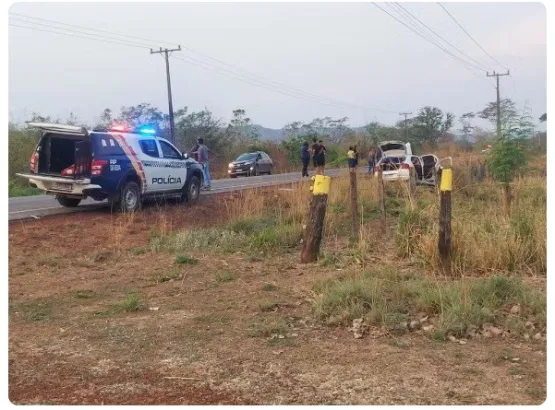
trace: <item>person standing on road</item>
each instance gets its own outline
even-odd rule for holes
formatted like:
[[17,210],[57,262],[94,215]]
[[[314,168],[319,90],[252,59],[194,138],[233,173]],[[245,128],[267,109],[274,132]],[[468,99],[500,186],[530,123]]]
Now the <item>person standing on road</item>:
[[198,146],[197,150],[192,154],[196,154],[198,162],[202,165],[204,178],[203,179],[204,185],[203,190],[211,190],[211,181],[209,167],[209,160],[208,155],[209,149],[204,143],[203,138],[198,138]]
[[355,169],[358,165],[359,159],[359,153],[357,149],[357,148],[356,144],[353,148],[355,156]]
[[316,169],[316,174],[320,175],[324,175],[325,161],[326,149],[324,145],[322,140],[319,140],[314,157],[314,162],[316,166],[317,170]]
[[311,147],[311,152],[313,161],[313,165],[315,169],[317,168],[316,159],[317,152],[318,150],[318,146],[319,146],[317,138],[313,138],[313,143]]
[[373,176],[375,164],[376,158],[376,151],[374,147],[373,147],[369,150],[368,157],[368,173]]
[[301,159],[303,167],[302,170],[302,177],[307,177],[309,176],[308,171],[308,167],[310,160],[309,144],[305,141],[302,145],[301,150]]

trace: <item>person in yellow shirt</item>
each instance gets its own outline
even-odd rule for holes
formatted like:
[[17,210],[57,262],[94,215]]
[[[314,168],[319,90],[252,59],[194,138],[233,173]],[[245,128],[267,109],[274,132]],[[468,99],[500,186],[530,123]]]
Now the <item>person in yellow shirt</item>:
[[355,152],[353,147],[351,145],[347,154],[348,160],[348,164],[349,168],[355,168],[356,166],[356,152]]

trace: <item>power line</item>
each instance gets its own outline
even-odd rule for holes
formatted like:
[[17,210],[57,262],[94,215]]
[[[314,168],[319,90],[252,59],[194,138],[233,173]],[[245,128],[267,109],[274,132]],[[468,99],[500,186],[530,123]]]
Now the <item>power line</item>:
[[386,10],[378,5],[373,1],[372,4],[409,29],[427,41],[439,48],[443,51],[461,62],[466,65],[477,69],[480,71],[485,71],[480,68],[467,61],[462,59],[437,43],[431,41],[423,35],[411,27],[401,20],[394,16]]
[[[150,48],[153,46],[148,44],[134,41],[128,41],[121,39],[116,39],[112,37],[98,34],[94,33],[87,33],[86,31],[73,29],[67,29],[62,27],[58,27],[53,25],[24,20],[16,17],[11,19],[16,19],[16,22],[23,23],[45,27],[46,27],[58,30],[64,30],[74,35],[74,32],[88,36],[101,38],[104,39],[113,40],[127,44],[130,44],[136,46],[141,46],[144,48]],[[32,28],[34,26],[28,26]]]
[[486,67],[481,63],[470,56],[446,40],[440,35],[419,19],[399,3],[395,3],[410,16],[417,21],[426,28],[437,37],[445,43],[450,46],[461,54],[465,56],[477,64],[485,71],[487,71],[487,67]]
[[494,62],[498,64],[502,67],[508,70],[508,68],[506,67],[497,60],[492,56],[474,39],[468,32],[454,17],[440,2],[437,3],[451,18],[461,29],[483,52],[491,58]]
[[77,25],[41,18],[17,13],[9,13],[10,15],[22,17],[29,20],[36,20],[48,22],[64,26],[77,28],[109,34],[117,36],[130,38],[132,39],[145,41],[152,42],[151,46],[155,44],[159,47],[159,44],[178,45],[177,43],[142,38],[120,33],[109,31]]
[[23,26],[9,23],[10,26],[39,31],[47,32],[64,35],[71,37],[73,37],[85,39],[102,42],[128,46],[137,48],[146,49],[150,49],[147,47],[122,42],[99,39],[92,37],[88,37],[76,35],[75,34],[56,31],[27,26]]
[[[310,100],[324,104],[322,100],[328,101],[327,105],[354,108],[370,111],[377,111],[387,113],[396,113],[396,111],[386,110],[376,108],[360,106],[344,102],[327,97],[301,90],[295,87],[279,82],[261,76],[208,55],[186,46],[182,46],[184,50],[190,51],[223,65],[234,68],[235,70],[244,72],[246,75],[239,74],[259,84],[265,84],[267,87],[261,87],[273,91],[277,91],[275,86],[269,86],[263,82],[275,84],[278,87],[284,88],[288,92],[296,95],[293,95],[282,92],[280,94],[288,95],[292,97],[299,96],[310,96]],[[174,42],[161,41],[132,36],[125,34],[91,28],[67,23],[14,13],[9,14],[19,16],[29,19],[33,19],[70,27],[74,27],[90,31],[96,31],[122,37],[126,37],[132,39],[136,39],[149,42],[149,47],[144,43],[137,43],[145,46],[141,48],[150,48],[155,43],[178,44]],[[38,24],[45,26],[62,30],[69,30],[64,28],[56,27],[34,22],[25,22],[32,24]],[[224,68],[218,67],[218,69],[228,73],[237,75],[238,73]],[[186,57],[198,63],[209,64],[203,61],[202,62],[191,57]],[[84,34],[92,36],[99,34],[80,32]],[[251,82],[248,83],[253,85],[260,86]],[[112,39],[109,37],[103,36],[100,37]],[[91,39],[88,36],[83,38]],[[242,79],[241,81],[248,82]],[[238,79],[237,77],[232,77]]]
[[[306,100],[324,105],[334,106],[345,109],[361,109],[370,111],[370,109],[353,105],[345,105],[332,102],[319,100],[313,97],[301,94],[296,94],[290,91],[281,89],[258,81],[244,78],[237,75],[231,71],[224,68],[218,67],[202,61],[192,58],[194,57],[187,56],[183,58],[173,57],[177,60],[203,68],[207,70],[211,70],[217,73],[257,87],[263,88],[289,97],[306,99]],[[378,109],[374,111],[383,111],[389,113],[391,111],[380,110]]]

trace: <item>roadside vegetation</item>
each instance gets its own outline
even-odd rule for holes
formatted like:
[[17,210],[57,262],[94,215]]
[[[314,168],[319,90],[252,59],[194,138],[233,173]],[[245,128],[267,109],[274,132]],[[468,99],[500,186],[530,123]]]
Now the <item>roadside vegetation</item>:
[[[211,160],[211,171],[213,178],[227,178],[228,163],[242,153],[259,150],[267,152],[274,161],[275,172],[300,171],[300,153],[302,142],[312,143],[312,139],[323,139],[327,149],[327,166],[332,167],[345,167],[347,160],[346,154],[349,146],[356,145],[364,160],[371,146],[380,141],[391,140],[406,140],[411,143],[415,154],[433,152],[441,156],[478,152],[496,139],[493,133],[475,126],[474,119],[478,117],[495,123],[495,110],[490,102],[483,111],[462,114],[457,121],[453,114],[443,112],[440,108],[427,106],[420,108],[413,118],[390,125],[374,122],[358,127],[350,126],[348,117],[334,119],[330,117],[316,118],[309,122],[295,121],[285,125],[279,130],[265,129],[254,122],[243,108],[234,109],[229,124],[216,117],[208,110],[190,112],[187,106],[175,111],[175,124],[178,137],[177,146],[185,152],[191,151],[198,137],[202,137],[213,153]],[[122,108],[119,113],[107,108],[100,114],[95,124],[83,124],[73,113],[65,120],[33,113],[27,120],[38,122],[57,122],[102,130],[115,121],[132,125],[149,124],[159,129],[161,137],[167,135],[168,117],[158,108],[146,103]],[[39,192],[27,189],[15,176],[15,172],[28,172],[29,158],[37,143],[38,133],[15,123],[10,123],[8,141],[10,197]],[[505,99],[502,106],[504,129],[510,130],[516,124],[533,146],[545,153],[546,145],[546,132],[536,132],[530,127],[531,119],[528,108],[519,113],[510,99]]]

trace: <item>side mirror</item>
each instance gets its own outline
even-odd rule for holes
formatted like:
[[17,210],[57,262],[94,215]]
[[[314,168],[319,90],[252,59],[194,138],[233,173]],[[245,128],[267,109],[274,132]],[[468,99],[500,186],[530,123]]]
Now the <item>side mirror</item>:
[[188,153],[183,153],[182,155],[182,159],[186,159],[185,160],[189,158],[189,157]]

